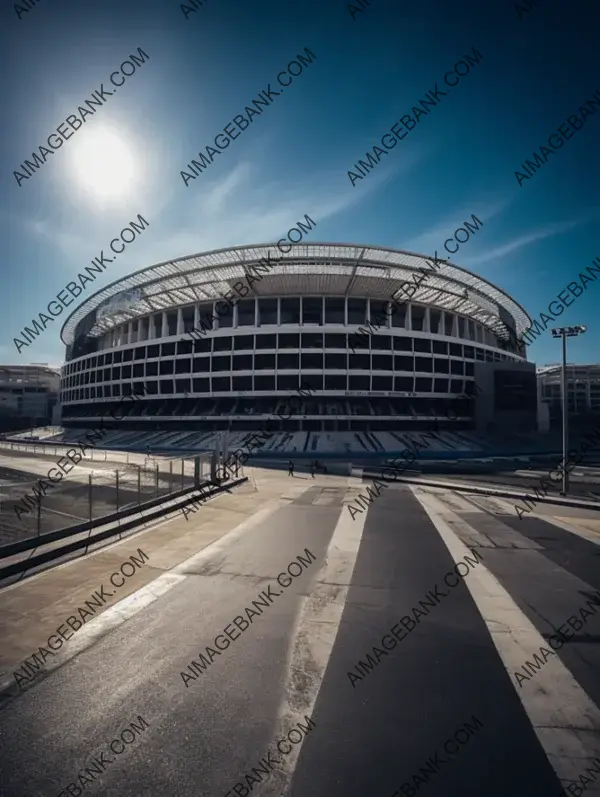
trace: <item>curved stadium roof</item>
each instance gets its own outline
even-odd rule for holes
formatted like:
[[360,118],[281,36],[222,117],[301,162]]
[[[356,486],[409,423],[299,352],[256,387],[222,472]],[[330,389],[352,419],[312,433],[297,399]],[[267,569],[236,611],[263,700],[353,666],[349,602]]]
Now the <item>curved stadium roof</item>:
[[[248,269],[271,253],[273,270],[253,285],[251,296],[295,295],[307,293],[382,298],[394,295],[404,283],[422,268],[430,274],[416,290],[411,300],[462,313],[489,327],[500,338],[508,338],[505,322],[513,318],[518,336],[532,323],[525,310],[506,293],[488,281],[458,266],[440,263],[437,271],[432,271],[425,256],[401,250],[367,246],[329,243],[300,244],[293,244],[289,254],[282,254],[275,244],[261,244],[221,249],[187,256],[148,267],[116,281],[90,296],[66,320],[61,331],[61,340],[67,345],[73,343],[79,324],[98,308],[123,292],[137,289],[141,295],[127,309],[117,308],[96,321],[85,333],[94,338],[129,320],[182,305],[218,299],[237,282],[244,280]],[[397,299],[406,298],[402,293]]]

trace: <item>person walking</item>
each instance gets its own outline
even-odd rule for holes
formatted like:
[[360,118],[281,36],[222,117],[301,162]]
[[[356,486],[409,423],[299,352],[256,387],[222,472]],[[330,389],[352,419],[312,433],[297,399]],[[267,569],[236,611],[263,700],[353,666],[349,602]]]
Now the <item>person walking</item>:
[[311,464],[310,468],[311,472],[311,476],[314,480],[315,476],[316,464],[316,461],[312,461]]
[[288,468],[288,476],[294,476],[294,465],[292,461],[290,460],[289,459]]

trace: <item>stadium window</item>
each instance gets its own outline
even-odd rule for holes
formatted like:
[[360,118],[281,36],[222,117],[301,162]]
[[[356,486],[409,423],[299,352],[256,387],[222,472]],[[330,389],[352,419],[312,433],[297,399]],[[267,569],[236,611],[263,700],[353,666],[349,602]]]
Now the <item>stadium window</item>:
[[450,360],[450,373],[456,375],[463,375],[463,360]]
[[[302,370],[306,369],[310,369],[323,370],[323,353],[303,353],[301,356],[301,366]],[[283,356],[289,356],[288,354]]]
[[414,340],[414,352],[422,352],[431,353],[432,347],[432,341],[429,339],[416,337]]
[[437,378],[434,381],[434,391],[432,392],[439,393],[444,393],[444,394],[448,392],[449,379]]
[[452,336],[453,332],[453,327],[454,315],[448,312],[444,312],[444,334],[447,336]]
[[126,379],[131,378],[131,365],[127,365],[122,367],[122,374],[121,378]]
[[347,391],[347,379],[346,375],[336,374],[325,374],[325,390],[332,390]]
[[388,351],[392,349],[392,339],[390,335],[383,335],[375,334],[371,336],[371,350],[379,350]]
[[301,348],[308,348],[323,349],[323,335],[315,333],[303,333],[301,336]]
[[168,375],[174,373],[174,360],[160,360],[159,373],[161,375]]
[[167,336],[174,336],[178,334],[177,325],[177,321],[178,315],[177,311],[173,312],[169,312],[166,314],[167,324]]
[[144,366],[143,362],[138,364],[133,365],[133,377],[136,378],[142,378],[144,375]]
[[191,381],[188,377],[188,379],[175,379],[175,392],[179,394],[189,393]]
[[394,355],[394,371],[408,371],[412,372],[414,369],[414,358],[411,356]]
[[433,372],[433,361],[431,357],[419,357],[415,356],[415,371],[422,372]]
[[258,299],[258,326],[277,325],[278,321],[278,299]]
[[133,357],[133,351],[132,349],[128,349],[123,351],[123,362],[127,362],[132,361]]
[[470,346],[464,346],[464,358],[467,359],[474,359],[474,348]]
[[183,332],[186,333],[190,332],[195,327],[194,320],[194,305],[182,308],[182,312]]
[[146,357],[146,348],[147,347],[143,346],[142,347],[138,347],[134,349],[134,360],[144,360]]
[[303,386],[310,390],[317,391],[323,391],[323,374],[302,374],[302,380]]
[[394,379],[394,388],[395,392],[413,392],[413,384],[414,380],[412,376],[409,377],[405,376],[395,376]]
[[279,338],[278,344],[280,349],[296,349],[300,348],[299,344],[300,342],[300,338],[299,334],[279,334],[278,338]]
[[325,298],[325,324],[334,324],[345,325],[345,299],[341,298]]
[[484,350],[480,349],[482,348],[477,347],[475,350],[476,357],[477,361],[484,361],[485,359]]
[[344,334],[325,334],[325,340],[324,347],[329,350],[330,349],[347,349],[347,336]]
[[449,348],[451,356],[462,357],[463,355],[463,346],[460,344],[450,343]]
[[349,377],[349,391],[370,391],[370,375],[361,375],[351,374]]
[[231,392],[231,381],[230,377],[212,377],[212,392]]
[[473,341],[476,340],[475,331],[475,325],[473,320],[469,319],[468,320],[468,338]]
[[415,331],[423,331],[424,329],[425,308],[422,306],[413,304],[411,307],[411,329]]
[[173,380],[171,379],[169,380],[160,380],[159,384],[160,386],[160,395],[173,395]]
[[423,377],[416,377],[415,382],[415,392],[421,392],[432,393],[432,379]]
[[175,374],[191,373],[191,358],[187,358],[183,359],[179,359],[175,360]]
[[372,391],[393,391],[393,376],[388,376],[374,375],[372,378]]
[[216,372],[231,371],[231,356],[213,356],[211,362],[211,371]]
[[455,394],[461,394],[463,391],[463,380],[458,379],[452,379],[450,382],[450,393]]
[[233,355],[233,370],[235,371],[252,370],[253,366],[253,355]]
[[213,309],[213,303],[213,302],[200,304],[198,309],[199,315],[199,327],[202,328],[202,325],[209,330],[213,330],[213,322],[212,318],[214,317]]
[[349,370],[371,370],[370,365],[370,355],[366,354],[349,354]]
[[153,358],[158,358],[159,356],[159,345],[151,345],[147,347],[147,357],[148,359]]
[[254,391],[275,391],[275,379],[274,375],[254,375]]
[[277,356],[277,369],[299,369],[299,354],[295,353],[292,354],[288,353],[279,353]]
[[372,370],[376,370],[380,371],[382,370],[389,371],[393,370],[393,355],[372,355]]
[[430,332],[434,334],[440,334],[441,330],[440,329],[441,316],[441,312],[430,308]]
[[212,339],[210,338],[202,338],[194,342],[194,353],[207,353],[211,351]]
[[357,351],[370,351],[370,340],[371,336],[360,334],[354,333],[350,333],[349,340],[349,347]]
[[441,354],[448,355],[448,343],[443,341],[435,341],[435,339],[432,343],[433,351],[434,354]]
[[230,352],[232,348],[232,336],[224,336],[222,337],[215,337],[213,340],[213,351],[216,352]]
[[369,317],[371,322],[385,328],[389,326],[388,320],[389,316],[388,311],[388,301],[386,301],[371,299],[369,302]]
[[303,325],[322,325],[323,317],[323,300],[321,297],[317,298],[313,297],[302,297],[302,317]]
[[232,388],[234,392],[252,392],[252,382],[253,384],[252,376],[234,376],[232,380],[233,383]]
[[148,340],[149,334],[148,336],[149,322],[148,316],[144,318],[140,319],[139,328],[139,333],[138,340],[143,341]]
[[236,351],[245,350],[254,350],[254,335],[238,335],[233,338],[234,344],[234,348]]
[[491,351],[487,350],[485,350],[485,361],[488,362],[493,362],[493,354]]
[[466,362],[465,365],[465,375],[468,376],[474,376],[474,363],[470,362]]
[[403,336],[394,336],[393,340],[394,342],[394,351],[412,351],[412,338]]
[[448,359],[440,358],[434,358],[434,372],[437,373],[448,374],[450,368]]
[[161,357],[171,357],[175,356],[175,343],[162,343],[161,346]]
[[339,353],[329,354],[331,353],[326,353],[325,358],[325,365],[326,369],[343,370],[347,370],[347,355]]
[[[110,377],[111,369],[109,368],[105,368],[103,372],[103,381],[110,381]],[[77,379],[76,384],[80,384],[79,377],[77,377]]]
[[145,376],[158,376],[158,362],[146,362],[145,367]]
[[204,372],[208,372],[210,369],[210,357],[195,357],[193,360],[193,370],[195,373]]
[[275,370],[275,354],[255,354],[255,370]]
[[285,298],[281,298],[280,303],[281,325],[286,324],[300,324],[300,298]]
[[256,335],[256,349],[260,349],[263,350],[267,349],[271,349],[275,350],[277,347],[277,336],[274,334],[266,334],[261,335]]
[[192,380],[193,384],[193,393],[206,393],[210,392],[210,380],[207,378],[195,378]]
[[113,353],[113,355],[112,362],[117,363],[121,363],[123,358],[122,357],[123,353],[122,351],[118,351]]
[[234,314],[234,310],[233,306],[226,302],[226,307],[224,311],[217,301],[215,308],[216,309],[218,305],[222,309],[219,311],[217,311],[218,317],[218,328],[220,329],[233,327]]
[[177,354],[182,355],[188,355],[192,353],[193,347],[193,341],[188,339],[184,340],[177,341]]
[[391,315],[391,321],[392,327],[399,328],[406,328],[406,304],[402,304],[394,302],[392,308],[390,308],[390,313],[393,309],[395,311]]
[[238,312],[238,327],[253,327],[256,323],[256,304],[254,299],[243,299],[237,304]]
[[348,298],[348,325],[364,325],[366,318],[366,300],[362,299]]
[[293,391],[298,389],[299,385],[299,378],[298,374],[293,374],[289,375],[277,375],[277,390]]

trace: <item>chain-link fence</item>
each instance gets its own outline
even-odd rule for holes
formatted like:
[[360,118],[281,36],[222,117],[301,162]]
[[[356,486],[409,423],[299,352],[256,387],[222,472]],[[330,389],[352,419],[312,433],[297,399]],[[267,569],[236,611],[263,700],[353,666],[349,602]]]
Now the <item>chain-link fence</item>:
[[[49,454],[63,457],[67,450],[62,447],[37,445],[35,454],[30,446],[7,444],[20,452],[14,460],[10,457],[2,457],[3,466],[0,470],[0,545],[88,522],[160,497],[163,497],[214,479],[214,455],[202,454],[189,458],[152,457],[134,453],[92,450],[100,467],[96,468],[77,466],[59,481],[53,482],[47,478],[49,462],[40,458]],[[27,467],[40,471],[40,476],[34,480]],[[47,486],[44,492],[41,488],[41,479]],[[83,464],[88,465],[87,453]],[[57,471],[55,460],[51,465]],[[29,453],[35,460],[26,458]]]

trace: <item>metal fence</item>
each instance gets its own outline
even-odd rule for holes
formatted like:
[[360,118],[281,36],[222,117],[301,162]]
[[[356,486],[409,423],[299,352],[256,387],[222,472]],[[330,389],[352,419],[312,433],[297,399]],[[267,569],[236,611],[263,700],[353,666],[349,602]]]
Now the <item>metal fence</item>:
[[[153,457],[134,453],[92,450],[95,456],[88,457],[56,483],[50,481],[47,477],[48,470],[56,466],[56,461],[42,460],[42,456],[55,455],[59,458],[65,455],[66,448],[54,446],[7,444],[15,452],[20,452],[17,459],[3,455],[0,470],[0,545],[93,520],[162,496],[166,496],[194,486],[197,480],[201,483],[214,480],[215,455],[201,454],[186,458]],[[35,457],[35,469],[41,473],[36,480],[27,469],[28,461],[23,454]],[[100,466],[91,470],[86,466],[90,458]],[[40,488],[40,480],[49,485],[44,493]],[[0,449],[8,447],[6,442]]]

